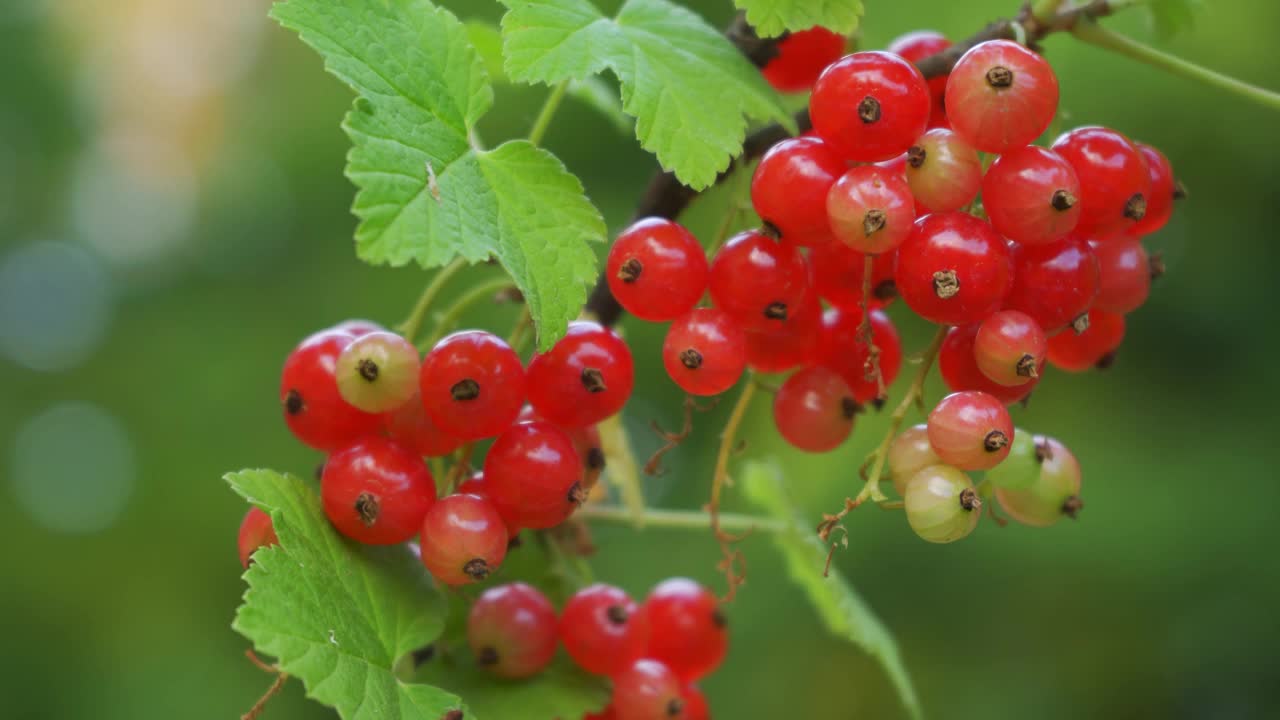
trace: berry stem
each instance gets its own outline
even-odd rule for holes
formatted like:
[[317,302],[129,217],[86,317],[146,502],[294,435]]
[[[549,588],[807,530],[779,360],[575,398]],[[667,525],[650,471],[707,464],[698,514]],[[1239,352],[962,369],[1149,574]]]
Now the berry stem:
[[408,318],[396,328],[408,341],[413,342],[421,327],[431,306],[449,279],[464,267],[466,263],[461,257],[446,265],[436,272],[415,304]]
[[[706,512],[650,509],[643,512],[644,525],[650,527],[698,530],[706,529],[708,516]],[[790,529],[787,524],[770,518],[744,514],[727,513],[719,515],[719,525],[725,531],[747,532],[751,531],[784,532]],[[577,512],[575,516],[581,519],[636,526],[633,514],[629,508],[606,505],[588,505]]]
[[569,82],[565,80],[555,86],[546,99],[528,135],[528,141],[534,145],[540,145],[567,91]]
[[868,380],[874,380],[877,385],[877,400],[883,400],[887,395],[884,381],[879,362],[880,350],[875,344],[871,325],[870,308],[872,293],[872,279],[874,268],[875,256],[869,253],[864,257],[864,263],[862,283],[862,320],[858,330],[859,339],[867,345],[868,351],[866,363],[864,370]]
[[1056,16],[1063,6],[1067,4],[1067,0],[1037,0],[1030,6],[1030,13],[1037,21],[1042,23],[1049,22]]
[[744,385],[721,435],[721,440],[716,461],[710,498],[707,508],[713,529],[719,537],[721,528],[719,520],[719,511],[722,489],[725,483],[729,481],[728,465],[736,443],[736,436],[747,409],[757,389],[753,375]]
[[492,300],[496,294],[503,290],[515,287],[509,278],[499,278],[476,286],[461,296],[441,314],[431,335],[419,348],[426,349],[433,347],[457,322],[462,314],[473,305],[486,300]]

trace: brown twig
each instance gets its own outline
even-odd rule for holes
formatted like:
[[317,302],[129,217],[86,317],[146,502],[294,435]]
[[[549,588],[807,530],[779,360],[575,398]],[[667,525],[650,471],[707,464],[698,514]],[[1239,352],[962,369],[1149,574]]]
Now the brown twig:
[[875,382],[877,386],[877,400],[886,400],[887,396],[884,378],[880,366],[880,349],[875,345],[871,322],[870,307],[872,292],[872,280],[875,255],[867,254],[864,260],[861,301],[862,318],[858,331],[859,340],[867,346],[867,358],[864,364],[865,379],[870,382]]
[[721,548],[722,560],[718,567],[725,574],[729,589],[723,599],[726,603],[735,597],[738,587],[745,582],[745,557],[732,546],[749,536],[750,531],[737,535],[727,532],[721,527],[719,511],[723,486],[733,483],[728,471],[728,465],[737,444],[736,435],[757,388],[750,377],[743,387],[722,433],[714,472],[710,499],[705,508],[709,515],[712,531]]
[[683,420],[681,430],[674,433],[663,430],[656,421],[651,421],[651,426],[655,433],[664,440],[665,444],[653,453],[643,467],[643,472],[647,475],[662,475],[661,460],[665,455],[680,445],[690,434],[693,428],[693,411],[705,412],[714,408],[718,403],[718,398],[713,398],[705,406],[699,404],[694,396],[688,395],[682,404],[683,410]]
[[267,664],[256,655],[252,649],[246,649],[246,657],[259,669],[276,676],[272,683],[265,692],[246,713],[242,714],[241,720],[255,720],[262,714],[267,704],[283,687],[289,678],[288,674],[280,670],[277,666]]

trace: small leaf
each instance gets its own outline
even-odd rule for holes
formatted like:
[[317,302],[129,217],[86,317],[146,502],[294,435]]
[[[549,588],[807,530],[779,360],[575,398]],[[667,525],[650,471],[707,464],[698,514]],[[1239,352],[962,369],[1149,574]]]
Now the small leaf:
[[862,0],[734,0],[737,7],[745,10],[747,19],[761,37],[775,37],[788,30],[795,31],[820,26],[840,34],[849,35],[856,30],[865,11]]
[[1194,25],[1197,13],[1203,9],[1202,0],[1146,0],[1146,5],[1156,34],[1162,37],[1168,37],[1190,28]]
[[834,568],[825,579],[823,573],[829,548],[820,541],[815,532],[798,519],[793,506],[782,486],[780,474],[775,466],[759,462],[748,462],[742,474],[745,492],[749,499],[778,520],[796,525],[792,530],[772,534],[778,547],[786,559],[791,579],[804,590],[830,632],[858,646],[874,657],[884,669],[912,717],[922,718],[922,710],[892,635],[852,586]]

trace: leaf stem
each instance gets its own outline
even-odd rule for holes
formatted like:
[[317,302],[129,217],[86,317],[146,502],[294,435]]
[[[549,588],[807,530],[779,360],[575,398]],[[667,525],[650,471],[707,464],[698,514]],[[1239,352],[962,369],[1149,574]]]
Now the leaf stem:
[[508,278],[501,278],[477,285],[461,296],[442,313],[436,324],[435,330],[423,345],[425,349],[435,345],[452,327],[466,310],[477,303],[487,299],[491,300],[499,291],[514,287],[513,282]]
[[396,328],[408,341],[413,342],[419,331],[431,306],[449,279],[464,267],[467,263],[461,258],[457,258],[436,272],[416,303],[407,319]]
[[[649,509],[642,512],[645,526],[679,529],[701,530],[706,528],[708,521],[707,512]],[[767,532],[783,532],[791,529],[787,524],[771,518],[742,514],[728,513],[719,515],[720,526],[726,530],[745,532],[755,530]],[[576,512],[575,517],[588,520],[636,526],[634,513],[629,508],[607,505],[588,505]]]
[[566,93],[570,82],[566,80],[555,86],[547,97],[528,135],[528,141],[534,145],[540,145],[550,125],[552,120]]

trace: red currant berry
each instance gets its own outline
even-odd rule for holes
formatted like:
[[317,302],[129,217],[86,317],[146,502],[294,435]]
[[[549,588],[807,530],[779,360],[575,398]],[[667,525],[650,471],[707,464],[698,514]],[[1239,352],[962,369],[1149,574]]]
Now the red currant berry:
[[1014,267],[1013,285],[1003,307],[1026,313],[1051,336],[1075,320],[1091,306],[1099,288],[1099,268],[1097,260],[1087,242],[1074,236],[1047,245],[1025,246],[1015,245],[1011,248]]
[[947,465],[933,465],[918,471],[908,482],[903,496],[904,506],[910,526],[917,535],[928,542],[939,543],[950,543],[968,536],[975,528],[981,516],[980,508],[982,504],[969,477],[958,469]]
[[1126,136],[1113,130],[1091,126],[1076,129],[1062,135],[1053,143],[1052,149],[1073,167],[1081,185],[1081,214],[1077,229],[1079,234],[1104,237],[1130,229],[1146,216],[1151,180],[1143,155]]
[[814,293],[810,291],[800,304],[778,328],[766,331],[748,331],[744,332],[746,363],[758,371],[771,373],[782,372],[808,363],[816,347],[817,335],[821,322],[821,306]]
[[847,165],[829,145],[818,137],[800,137],[782,141],[775,145],[763,156],[752,178],[751,197],[755,211],[764,221],[775,227],[786,241],[797,245],[819,246],[832,241],[832,236],[826,213],[827,194],[830,188],[847,170]]
[[786,93],[795,93],[808,91],[825,68],[844,54],[846,43],[845,37],[822,27],[815,27],[791,33],[777,44],[777,55],[767,62],[762,69],[763,76],[776,90]]
[[1039,377],[1039,371],[1045,361],[1048,341],[1044,331],[1029,315],[1015,310],[1004,310],[991,315],[980,324],[974,343],[975,360],[981,372],[994,382],[1007,386],[1025,385]]
[[1005,152],[992,164],[982,181],[984,208],[993,227],[1008,239],[1027,245],[1048,243],[1063,238],[1075,228],[1080,216],[1080,183],[1072,167],[1054,152],[1034,146],[1026,146]]
[[256,507],[251,507],[242,520],[238,533],[237,541],[240,560],[244,568],[248,568],[254,552],[261,547],[278,545],[279,541],[274,529],[271,518],[267,513]]
[[851,169],[833,185],[827,197],[827,212],[832,231],[836,238],[855,251],[871,254],[885,253],[896,249],[910,233],[915,216],[915,208],[910,186],[901,176],[874,165],[865,165]]
[[626,669],[643,656],[647,647],[649,631],[648,620],[644,613],[640,613],[637,605],[623,590],[609,585],[595,584],[578,591],[565,604],[559,623],[560,638],[570,656],[579,667],[588,672],[599,675],[612,676]]
[[478,331],[463,331],[445,337],[428,353],[421,366],[419,385],[423,404],[435,424],[446,432],[467,440],[475,440],[498,435],[515,420],[525,400],[527,377],[518,357],[505,341],[488,332]]
[[689,313],[674,321],[668,330],[663,347],[663,361],[668,374],[679,387],[689,394],[704,396],[716,395],[732,387],[741,376],[746,364],[745,336],[737,323],[725,312],[717,308],[696,308]]
[[473,474],[459,485],[456,490],[456,494],[466,494],[475,495],[486,499],[490,497],[489,489],[487,485],[484,481],[484,475],[482,470],[471,473]]
[[453,587],[482,581],[499,568],[507,552],[508,530],[497,510],[490,501],[480,496],[468,494],[454,494],[441,499],[426,513],[421,530],[421,559],[425,567],[437,581]]
[[1020,428],[1015,428],[1014,439],[1010,446],[1010,453],[1002,463],[986,472],[984,477],[993,487],[1022,490],[1031,487],[1039,474],[1040,462],[1038,455],[1038,445],[1043,441],[1042,437],[1033,435]]
[[357,337],[339,354],[335,371],[339,391],[344,400],[361,410],[371,413],[383,413],[401,407],[416,394],[420,359],[416,348],[401,336],[383,331],[374,331]]
[[993,40],[978,44],[963,55],[952,70],[947,84],[946,95],[947,116],[953,130],[980,152],[999,153],[1030,144],[1048,128],[1057,110],[1059,95],[1058,81],[1051,67],[1043,57],[1017,43],[1005,40]]
[[643,611],[648,615],[650,626],[648,656],[664,663],[684,681],[692,681],[704,676],[720,665],[728,649],[727,619],[720,608],[718,600],[711,592],[694,581],[686,578],[672,578],[662,582],[653,589],[645,602]]
[[500,435],[489,450],[484,463],[484,476],[489,496],[508,525],[534,529],[545,529],[561,524],[586,498],[586,489],[581,485],[584,477],[583,465],[571,440],[563,430],[546,421],[514,424]]
[[639,220],[620,234],[610,249],[605,273],[611,293],[621,306],[634,316],[652,322],[669,321],[693,308],[706,290],[708,269],[705,252],[695,237],[681,225],[669,220],[655,217]]
[[359,337],[374,332],[385,332],[386,328],[374,321],[362,319],[350,319],[339,323],[332,327],[331,330],[344,332],[355,337]]
[[915,199],[918,214],[960,210],[976,198],[982,182],[982,166],[976,151],[950,130],[938,128],[927,131],[907,152],[905,159],[905,176]]
[[437,426],[427,413],[419,396],[416,394],[397,409],[383,415],[383,426],[388,435],[398,443],[422,456],[431,457],[443,457],[458,449],[463,442],[461,438],[448,434]]
[[1150,181],[1150,189],[1146,196],[1146,212],[1143,218],[1130,228],[1128,232],[1136,236],[1143,236],[1156,232],[1165,226],[1172,213],[1174,200],[1178,197],[1179,192],[1170,162],[1160,150],[1142,143],[1134,143],[1146,162]]
[[1043,374],[1043,365],[1037,368],[1037,377],[1020,386],[1002,386],[988,378],[979,368],[976,361],[975,342],[981,323],[975,323],[950,329],[940,349],[938,360],[940,372],[949,390],[953,392],[968,391],[978,391],[994,396],[1007,405],[1022,401],[1029,396]]
[[1125,329],[1124,315],[1094,308],[1088,312],[1086,321],[1077,325],[1084,325],[1083,331],[1068,331],[1057,334],[1049,339],[1048,350],[1048,361],[1060,369],[1072,372],[1082,372],[1095,367],[1108,367],[1114,360],[1115,354],[1123,340]]
[[1039,468],[1027,489],[996,488],[996,499],[1007,514],[1019,523],[1035,527],[1047,527],[1057,523],[1064,517],[1076,518],[1083,507],[1080,497],[1082,472],[1078,461],[1066,447],[1056,440],[1042,436],[1036,436],[1035,449],[1035,458]]
[[947,395],[929,415],[927,426],[930,444],[943,462],[963,470],[985,470],[996,466],[1007,456],[1014,433],[1012,421],[1004,404],[996,398],[986,393],[967,391]]
[[849,55],[830,65],[816,81],[810,101],[810,114],[815,131],[848,161],[873,162],[889,159],[906,151],[926,129],[930,113],[929,90],[919,70],[901,57],[886,52],[870,51]]
[[[814,359],[814,363],[834,370],[845,380],[858,403],[867,403],[881,398],[881,379],[885,389],[895,381],[901,368],[902,347],[899,335],[888,315],[881,310],[871,310],[870,319],[872,344],[880,351],[877,361],[869,366],[869,349],[861,333],[862,313],[833,308],[824,312]],[[880,380],[872,374],[877,364],[879,369]]]
[[[570,439],[584,467],[583,487],[587,490],[593,489],[605,466],[606,462],[599,431],[596,425],[588,425],[574,428],[559,426]],[[519,415],[518,422],[525,423],[547,420],[538,414],[532,406],[526,406]]]
[[927,425],[920,424],[907,429],[894,438],[889,448],[887,462],[895,490],[899,496],[905,495],[908,481],[919,471],[929,466],[944,464],[933,450],[928,438]]
[[930,214],[917,221],[912,234],[899,250],[895,278],[898,293],[912,310],[929,321],[941,324],[962,324],[980,320],[1000,307],[1012,283],[1013,272],[1007,243],[985,222],[963,212]]
[[280,388],[280,399],[288,429],[301,441],[316,449],[331,451],[341,448],[362,437],[377,432],[379,416],[361,411],[344,400],[339,391],[335,373],[338,355],[355,338],[346,332],[329,330],[314,334],[303,340],[288,356],[283,369]]
[[397,544],[410,539],[420,532],[425,515],[436,501],[436,488],[430,470],[418,455],[388,439],[374,436],[366,438],[328,457],[324,465],[321,481],[321,494],[326,515],[339,532],[361,543],[373,545]]
[[847,439],[853,428],[858,406],[848,385],[837,372],[821,366],[813,366],[795,373],[786,380],[774,397],[773,414],[775,425],[782,436],[794,447],[810,452],[825,452],[835,449]]
[[731,316],[746,330],[777,330],[809,292],[809,272],[805,258],[795,245],[774,239],[761,232],[747,231],[729,239],[713,258],[710,271],[710,293],[716,306]]
[[[822,299],[839,308],[861,312],[866,256],[841,243],[832,243],[814,248],[810,251],[810,263],[813,273],[813,287]],[[872,271],[872,291],[871,304],[873,308],[888,305],[896,296],[896,288],[894,284],[894,272],[897,253],[891,252],[874,256]]]
[[[939,53],[950,47],[952,43],[940,33],[928,30],[920,30],[907,33],[893,40],[888,46],[887,50],[902,57],[909,62],[917,65],[926,58]],[[931,111],[929,127],[938,127],[947,120],[944,101],[948,75],[941,75],[926,79],[931,101]]]
[[553,659],[557,645],[556,614],[551,602],[537,589],[524,583],[516,582],[487,589],[471,607],[467,622],[468,641],[479,665],[498,677],[513,679],[528,678],[542,671]]
[[615,414],[622,409],[631,394],[634,381],[634,370],[631,352],[624,341],[613,331],[594,322],[578,321],[569,324],[566,334],[550,351],[535,355],[530,361],[527,372],[529,401],[543,418],[563,427],[579,427],[594,424]]
[[1123,314],[1131,312],[1142,306],[1147,300],[1151,286],[1152,272],[1148,254],[1137,238],[1119,238],[1103,243],[1089,243],[1099,264],[1099,289],[1092,308]]
[[684,720],[710,720],[710,709],[704,694],[696,685],[688,684],[683,687],[682,698],[684,705]]
[[662,662],[654,659],[643,659],[635,661],[613,678],[613,692],[612,705],[617,720],[681,720],[687,716],[684,711],[683,686],[675,673]]

